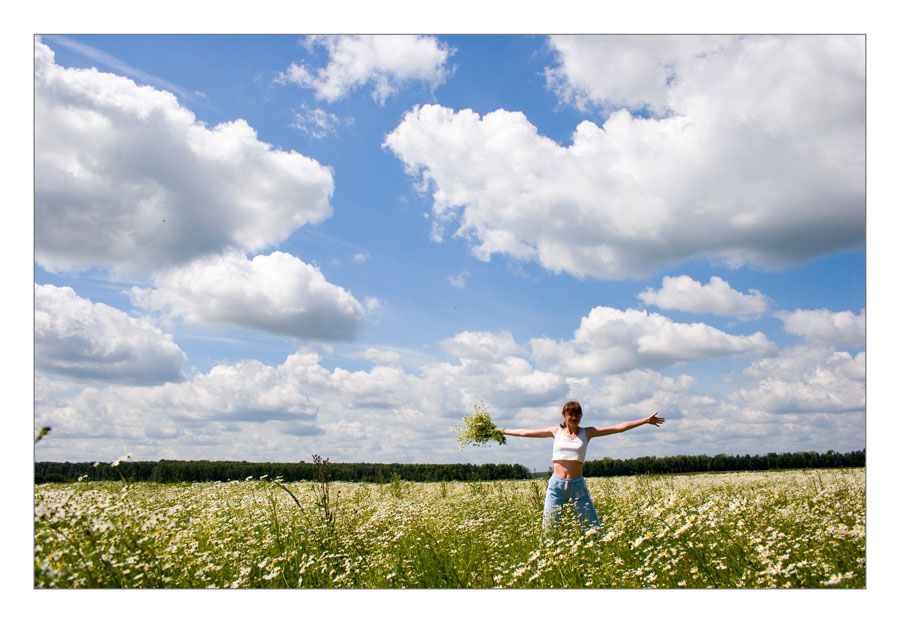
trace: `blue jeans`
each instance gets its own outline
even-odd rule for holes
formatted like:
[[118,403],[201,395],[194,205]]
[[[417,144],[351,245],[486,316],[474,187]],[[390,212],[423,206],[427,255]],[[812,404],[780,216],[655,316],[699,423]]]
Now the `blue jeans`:
[[562,506],[568,503],[573,505],[583,530],[592,527],[600,528],[601,526],[591,499],[584,477],[580,477],[569,479],[559,477],[554,474],[550,478],[546,492],[543,516],[543,525],[545,529],[556,522]]

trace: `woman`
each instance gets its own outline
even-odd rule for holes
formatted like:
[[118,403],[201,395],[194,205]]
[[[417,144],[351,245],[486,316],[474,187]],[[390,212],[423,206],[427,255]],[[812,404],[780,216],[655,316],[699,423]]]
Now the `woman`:
[[545,528],[555,521],[560,508],[568,502],[574,503],[576,512],[586,524],[600,528],[600,524],[583,476],[583,469],[587,445],[590,439],[626,431],[645,424],[650,424],[657,427],[665,421],[657,412],[646,418],[609,427],[600,428],[579,426],[583,410],[578,402],[571,401],[564,406],[562,412],[564,422],[557,426],[537,430],[515,429],[497,429],[505,435],[526,437],[554,437],[552,461],[553,465],[553,473],[547,486],[543,516],[543,524]]

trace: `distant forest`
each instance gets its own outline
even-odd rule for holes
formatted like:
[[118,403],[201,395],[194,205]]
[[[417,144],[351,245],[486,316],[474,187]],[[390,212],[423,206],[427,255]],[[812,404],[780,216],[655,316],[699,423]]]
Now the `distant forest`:
[[814,452],[770,453],[763,455],[733,455],[718,454],[711,457],[704,455],[659,457],[655,456],[616,460],[607,458],[585,462],[584,473],[585,477],[594,477],[645,474],[660,474],[731,471],[757,471],[779,469],[837,468],[854,467],[865,467],[865,450],[846,453],[830,451],[823,453]]
[[[238,480],[281,477],[285,481],[313,481],[325,478],[336,481],[385,483],[395,479],[420,482],[525,479],[536,477],[526,467],[516,464],[482,464],[320,463],[314,462],[282,463],[266,463],[239,461],[195,461],[162,460],[123,462],[114,467],[107,463],[79,462],[35,462],[35,483],[56,482],[71,482],[83,477],[87,480],[107,480],[148,481],[164,483]],[[781,469],[865,467],[865,450],[846,453],[828,452],[804,452],[758,455],[704,455],[593,460],[585,462],[584,473],[586,477],[731,471],[752,471]]]

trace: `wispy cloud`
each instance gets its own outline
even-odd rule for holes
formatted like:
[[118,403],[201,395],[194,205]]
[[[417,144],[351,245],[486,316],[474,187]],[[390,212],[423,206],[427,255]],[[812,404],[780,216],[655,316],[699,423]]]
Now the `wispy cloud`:
[[301,110],[294,112],[294,120],[290,126],[307,134],[315,139],[322,139],[330,135],[336,135],[338,127],[342,125],[350,126],[354,123],[353,118],[340,118],[319,108],[311,109],[304,105]]
[[467,278],[471,275],[469,271],[464,271],[456,275],[452,275],[448,277],[448,279],[452,286],[461,289],[465,287]]
[[195,98],[206,98],[205,94],[195,91],[188,91],[164,79],[141,70],[132,66],[112,55],[104,51],[64,36],[56,35],[45,35],[41,39],[55,44],[87,57],[101,65],[118,73],[132,78],[139,82],[165,89],[173,93],[183,100]]

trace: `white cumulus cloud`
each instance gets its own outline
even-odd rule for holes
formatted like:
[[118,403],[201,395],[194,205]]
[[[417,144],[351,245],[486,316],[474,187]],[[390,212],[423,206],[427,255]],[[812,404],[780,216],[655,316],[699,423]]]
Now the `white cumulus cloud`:
[[782,266],[860,244],[864,241],[865,101],[865,63],[862,37],[822,37],[702,38],[704,53],[696,53],[696,43],[672,55],[664,52],[666,39],[634,38],[626,42],[634,54],[650,56],[636,64],[663,81],[656,94],[629,84],[616,64],[590,61],[588,37],[578,37],[567,55],[616,84],[614,102],[634,102],[633,110],[648,101],[669,112],[663,117],[643,116],[625,107],[617,107],[601,125],[585,120],[577,126],[567,147],[541,135],[521,112],[498,110],[484,115],[429,104],[411,110],[384,141],[422,188],[431,191],[436,240],[450,227],[471,243],[474,256],[487,261],[494,253],[539,263],[551,271],[610,279],[646,276],[665,267],[699,257],[735,265]]
[[[319,407],[308,395],[309,389],[299,382],[290,358],[283,365],[274,367],[252,360],[216,366],[205,374],[198,374],[184,383],[169,383],[153,387],[108,387],[101,389],[87,388],[69,399],[52,404],[40,405],[36,414],[36,422],[47,422],[63,437],[98,436],[129,438],[135,443],[143,437],[192,437],[186,442],[203,445],[211,438],[240,430],[238,422],[271,422],[296,423],[311,433]],[[307,362],[315,366],[315,357]],[[289,434],[296,435],[300,429],[295,429]]]
[[566,341],[538,338],[531,340],[531,348],[535,360],[549,364],[552,370],[564,374],[577,376],[618,373],[640,368],[659,369],[674,365],[732,355],[755,355],[764,354],[774,349],[774,345],[760,332],[748,336],[732,335],[703,323],[677,323],[662,315],[633,309],[623,311],[603,306],[595,308],[583,319],[572,340]]
[[169,336],[147,320],[135,318],[104,303],[94,303],[77,295],[72,288],[35,284],[35,366],[41,372],[79,379],[131,385],[149,385],[182,380],[181,369],[187,357]]
[[441,405],[439,412],[447,416],[459,417],[479,401],[487,400],[492,406],[507,412],[529,407],[536,407],[563,402],[568,390],[566,379],[559,374],[539,369],[524,357],[508,356],[489,360],[462,359],[457,363],[448,362],[423,366],[424,386],[430,392],[429,401],[433,400]]
[[713,314],[723,316],[735,316],[739,317],[761,314],[768,310],[769,300],[757,290],[751,289],[749,294],[742,293],[731,288],[728,282],[716,276],[711,277],[709,282],[706,286],[686,275],[676,277],[664,276],[661,289],[657,290],[649,288],[637,295],[644,302],[665,309],[674,309],[701,314]]
[[436,87],[445,80],[449,72],[446,64],[453,51],[433,37],[406,35],[351,35],[347,36],[316,36],[307,38],[307,47],[311,50],[317,47],[324,47],[328,54],[329,62],[327,67],[316,69],[294,63],[281,75],[281,80],[292,82],[315,90],[317,97],[332,102],[345,97],[351,90],[373,82],[372,97],[381,104],[404,84],[413,81],[421,81]]
[[800,346],[788,350],[775,357],[758,360],[745,370],[744,374],[753,381],[753,385],[734,393],[729,399],[756,413],[771,414],[788,414],[850,412],[865,413],[865,376],[866,354],[862,352],[854,356],[825,347]]
[[249,259],[238,251],[197,259],[189,264],[153,275],[154,288],[132,288],[131,293],[134,304],[143,308],[177,316],[192,324],[253,329],[284,336],[333,340],[346,340],[354,337],[366,310],[348,291],[327,281],[319,269],[283,252],[259,255]]
[[391,366],[402,366],[403,357],[402,354],[394,350],[371,347],[353,355],[354,357],[371,361]]
[[67,69],[56,64],[52,50],[38,40],[35,44],[35,256],[38,263],[52,271],[96,265],[142,271],[175,265],[230,248],[253,251],[284,240],[301,225],[322,221],[331,215],[332,173],[328,168],[298,153],[278,150],[258,139],[254,130],[241,118],[208,129],[169,92],[135,84],[131,79],[95,70]]
[[[758,440],[767,439],[773,451],[808,449],[856,449],[864,435],[865,354],[852,356],[829,349],[802,347],[758,360],[736,379],[743,386],[726,398],[707,396],[703,384],[686,374],[670,377],[656,370],[633,369],[600,377],[568,376],[536,364],[533,357],[515,355],[511,341],[501,333],[494,337],[507,354],[496,358],[476,347],[461,353],[474,356],[423,365],[409,372],[399,367],[394,353],[371,348],[357,355],[386,364],[356,371],[325,367],[315,352],[295,353],[276,366],[250,360],[220,365],[185,382],[146,387],[78,388],[37,378],[36,426],[52,425],[54,433],[38,448],[45,460],[94,460],[105,453],[113,458],[128,451],[147,459],[155,457],[266,460],[298,460],[316,453],[338,460],[457,462],[469,456],[459,453],[453,429],[474,404],[484,400],[495,421],[506,427],[539,428],[558,423],[561,406],[569,398],[579,399],[586,408],[586,425],[609,425],[642,417],[657,410],[668,420],[661,430],[646,427],[634,433],[606,438],[591,450],[592,458],[677,454],[758,451]],[[481,460],[545,466],[550,447],[533,441],[477,450]],[[487,346],[491,341],[488,333],[473,340]],[[841,432],[842,445],[834,448],[835,432]],[[471,337],[454,341],[464,345]]]
[[489,332],[464,331],[451,338],[443,339],[440,344],[444,351],[461,359],[467,359],[491,361],[500,360],[507,356],[522,353],[524,349],[517,344],[510,332],[493,333]]
[[814,310],[805,310],[799,309],[791,312],[781,311],[774,314],[783,321],[785,330],[789,333],[803,337],[805,341],[814,344],[836,346],[842,345],[851,347],[864,345],[866,338],[866,319],[865,308],[858,315],[850,311],[833,312],[824,309]]
[[446,405],[456,405],[460,408],[469,408],[476,402],[487,398],[495,406],[505,409],[531,407],[545,404],[549,400],[561,400],[567,391],[566,379],[556,372],[538,369],[526,356],[527,349],[517,344],[510,332],[493,333],[489,332],[465,331],[440,342],[441,349],[459,360],[455,363],[449,362],[424,366],[424,374],[435,395]]
[[667,377],[654,370],[632,370],[621,374],[607,375],[599,380],[593,390],[585,393],[584,401],[596,407],[615,413],[625,410],[638,411],[647,411],[647,415],[658,409],[671,414],[678,403],[666,397],[671,396],[688,397],[695,388],[696,380],[686,374],[675,378]]

